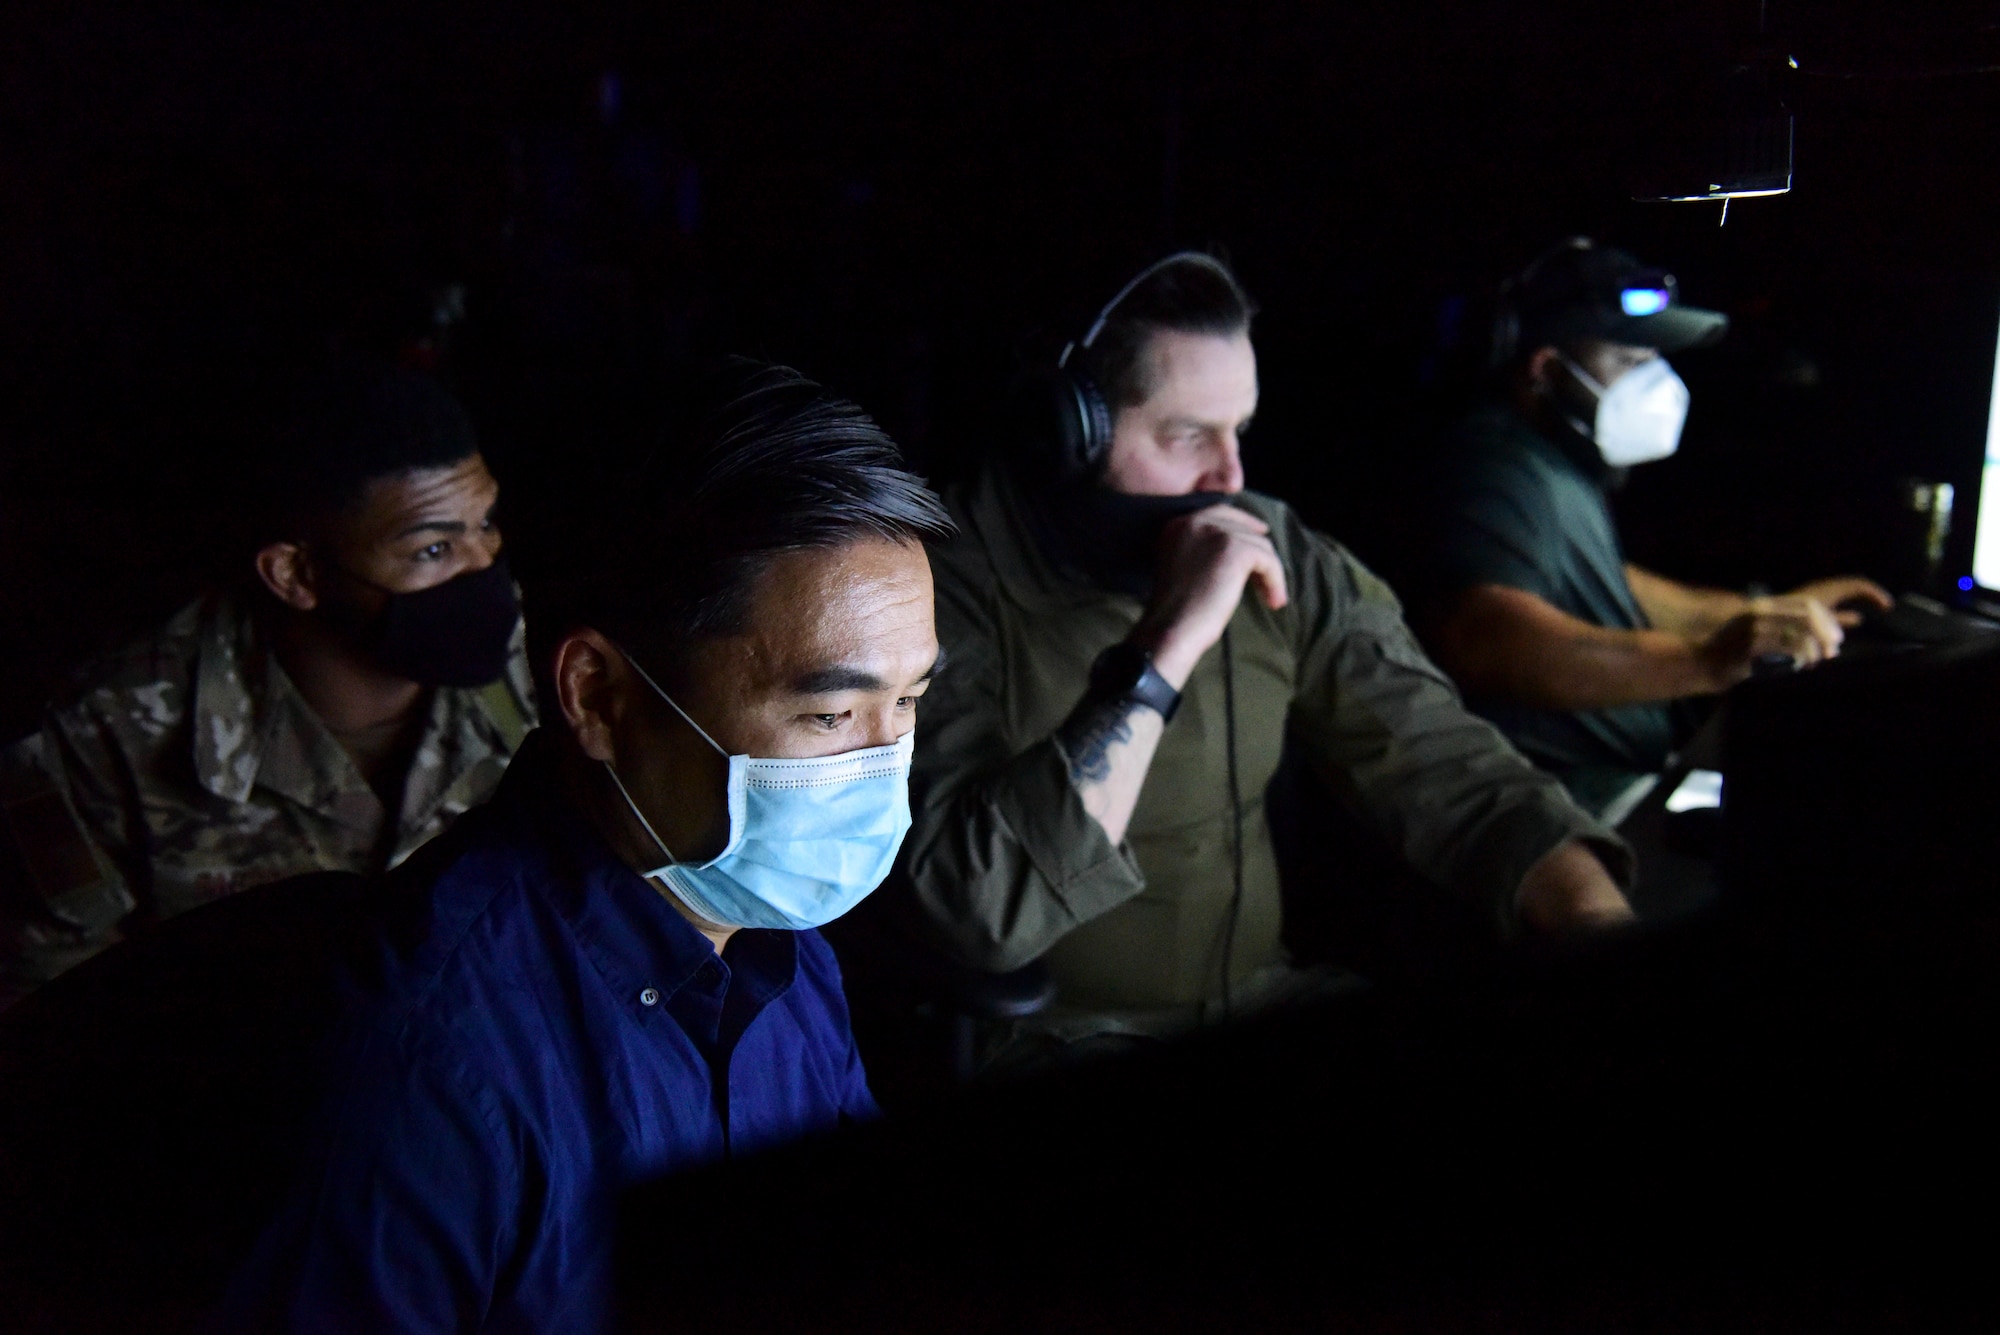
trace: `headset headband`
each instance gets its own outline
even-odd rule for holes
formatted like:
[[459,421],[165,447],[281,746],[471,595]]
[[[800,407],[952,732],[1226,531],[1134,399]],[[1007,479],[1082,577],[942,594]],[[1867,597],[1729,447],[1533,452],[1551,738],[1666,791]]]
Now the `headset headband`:
[[1546,265],[1563,255],[1596,249],[1596,242],[1586,236],[1572,236],[1550,246],[1532,259],[1524,268],[1504,279],[1496,294],[1492,337],[1488,350],[1488,364],[1496,369],[1511,361],[1517,355],[1522,334],[1521,294]]
[[1058,360],[1058,367],[1066,368],[1071,357],[1078,349],[1089,349],[1120,305],[1135,289],[1160,271],[1181,262],[1193,262],[1208,268],[1233,284],[1235,280],[1225,265],[1213,256],[1201,251],[1185,250],[1168,255],[1143,269],[1126,283],[1100,310],[1082,338],[1065,346]]

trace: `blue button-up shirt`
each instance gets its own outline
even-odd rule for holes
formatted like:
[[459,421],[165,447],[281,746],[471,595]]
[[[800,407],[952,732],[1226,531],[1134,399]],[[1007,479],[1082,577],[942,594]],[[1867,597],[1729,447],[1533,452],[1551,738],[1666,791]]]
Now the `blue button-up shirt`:
[[602,1325],[609,1286],[612,1207],[617,1190],[639,1179],[767,1146],[875,1113],[851,1032],[835,958],[817,932],[739,931],[721,956],[652,886],[619,861],[555,790],[544,746],[525,746],[494,797],[395,873],[391,890],[415,921],[385,930],[379,961],[331,1047],[331,1094],[308,1170],[230,1291],[225,1326],[322,1331],[577,1331]]

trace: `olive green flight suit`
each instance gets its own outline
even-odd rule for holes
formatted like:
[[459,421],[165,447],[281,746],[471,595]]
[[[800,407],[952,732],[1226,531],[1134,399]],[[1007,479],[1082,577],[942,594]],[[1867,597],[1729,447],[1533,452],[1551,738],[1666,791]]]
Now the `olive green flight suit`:
[[[934,552],[938,633],[949,660],[919,709],[906,880],[932,936],[963,962],[997,972],[1045,957],[1060,989],[1054,1016],[1068,1027],[1145,1030],[1197,1018],[1222,990],[1236,828],[1227,781],[1230,728],[1221,646],[1203,656],[1160,743],[1123,843],[1115,846],[1083,806],[1055,731],[1082,699],[1094,658],[1130,632],[1143,610],[1136,599],[1090,586],[1058,570],[1038,547],[1008,473],[992,470],[949,499],[962,534]],[[1234,988],[1281,967],[1279,876],[1263,799],[1289,731],[1323,775],[1425,875],[1483,905],[1503,931],[1512,928],[1515,892],[1528,868],[1562,841],[1582,837],[1627,881],[1630,852],[1466,707],[1451,683],[1419,649],[1388,586],[1277,500],[1246,492],[1234,502],[1266,522],[1287,574],[1291,602],[1275,612],[1248,591],[1230,624],[1244,892],[1227,962]]]

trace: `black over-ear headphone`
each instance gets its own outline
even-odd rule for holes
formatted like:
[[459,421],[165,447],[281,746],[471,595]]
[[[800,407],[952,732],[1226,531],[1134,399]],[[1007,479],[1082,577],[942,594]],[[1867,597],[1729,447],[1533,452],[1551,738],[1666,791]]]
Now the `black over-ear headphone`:
[[[1160,259],[1135,275],[1101,308],[1083,336],[1065,345],[1053,368],[1025,375],[1019,388],[1023,458],[1029,468],[1037,470],[1036,480],[1055,482],[1094,480],[1101,475],[1111,447],[1114,411],[1104,393],[1084,369],[1078,354],[1091,346],[1125,299],[1150,277],[1178,263],[1195,263],[1211,269],[1233,285],[1236,280],[1222,261],[1202,251],[1180,251]],[[1241,796],[1237,756],[1233,646],[1227,628],[1220,640],[1227,747],[1227,780],[1232,816],[1232,893],[1221,946],[1221,1019],[1229,1019],[1232,1009],[1231,966],[1244,893],[1244,807]]]
[[1135,275],[1101,308],[1081,338],[1066,343],[1053,368],[1027,373],[1018,386],[1021,445],[1037,481],[1068,482],[1095,480],[1102,472],[1109,455],[1115,413],[1103,390],[1083,367],[1080,353],[1090,348],[1126,298],[1149,278],[1173,265],[1196,262],[1235,282],[1225,265],[1213,256],[1201,251],[1180,251],[1160,259]]
[[1595,241],[1578,235],[1558,242],[1532,260],[1524,269],[1504,280],[1497,295],[1488,362],[1489,369],[1497,371],[1509,366],[1522,352],[1523,324],[1520,304],[1524,289],[1531,285],[1543,267],[1558,255],[1595,248]]

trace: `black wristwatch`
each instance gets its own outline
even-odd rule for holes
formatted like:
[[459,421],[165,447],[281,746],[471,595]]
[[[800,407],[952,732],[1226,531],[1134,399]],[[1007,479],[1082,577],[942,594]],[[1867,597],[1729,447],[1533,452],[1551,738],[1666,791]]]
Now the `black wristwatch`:
[[1090,675],[1089,698],[1095,702],[1130,700],[1155,710],[1166,721],[1171,721],[1180,704],[1180,693],[1158,673],[1149,655],[1129,642],[1119,642],[1104,651],[1093,664]]

